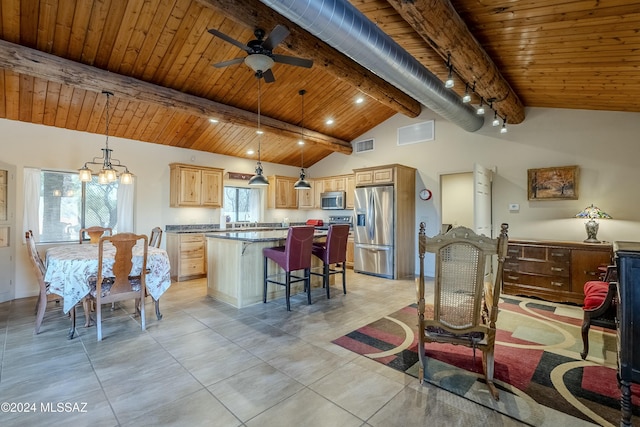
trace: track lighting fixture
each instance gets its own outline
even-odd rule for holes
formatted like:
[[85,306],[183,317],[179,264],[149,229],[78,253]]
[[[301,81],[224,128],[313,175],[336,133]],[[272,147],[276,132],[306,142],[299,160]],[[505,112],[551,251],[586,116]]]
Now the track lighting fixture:
[[494,110],[494,118],[491,125],[495,127],[500,125],[499,119],[498,118],[497,111]]
[[477,110],[476,109],[476,114],[479,115],[484,115],[485,113],[485,109],[483,105],[483,101],[484,101],[482,97],[480,99],[480,104]]
[[445,87],[448,88],[453,88],[455,83],[454,82],[453,78],[452,73],[453,68],[450,61],[451,57],[450,53],[449,52],[447,61],[448,73],[448,77],[446,81],[445,82]]
[[469,92],[469,85],[467,82],[465,85],[465,92],[463,97],[462,100],[463,103],[469,103],[471,100],[471,96]]
[[506,115],[505,118],[504,117],[502,128],[500,129],[500,133],[503,134],[507,133],[508,131],[506,126],[507,120]]

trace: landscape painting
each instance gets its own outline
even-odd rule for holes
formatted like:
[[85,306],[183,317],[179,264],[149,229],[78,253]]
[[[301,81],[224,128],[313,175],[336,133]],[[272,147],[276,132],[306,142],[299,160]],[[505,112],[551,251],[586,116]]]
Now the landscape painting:
[[574,200],[578,199],[578,166],[563,166],[561,167],[556,167],[532,169],[528,169],[528,200]]

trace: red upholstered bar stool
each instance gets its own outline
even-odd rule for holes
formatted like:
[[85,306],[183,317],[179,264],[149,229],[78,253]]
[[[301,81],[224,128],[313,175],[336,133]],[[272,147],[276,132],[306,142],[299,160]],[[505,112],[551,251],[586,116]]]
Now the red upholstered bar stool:
[[[285,287],[285,294],[287,311],[290,311],[290,288],[292,283],[304,281],[305,287],[307,294],[308,304],[311,304],[310,281],[311,253],[314,234],[314,227],[304,226],[289,227],[285,246],[266,248],[263,249],[264,261],[264,285],[263,302],[266,303],[267,295],[267,287],[268,283],[278,284]],[[277,280],[278,274],[268,275],[268,260],[270,259],[275,262],[285,272],[285,280],[281,281]],[[292,275],[291,272],[299,270],[304,270],[304,275],[300,276]]]
[[[344,295],[346,293],[346,276],[345,272],[346,264],[346,250],[349,231],[349,224],[334,224],[329,227],[328,235],[325,242],[313,242],[312,254],[323,261],[323,273],[310,272],[315,275],[323,276],[323,285],[326,289],[327,298],[330,298],[329,276],[335,274],[342,274],[342,283]],[[335,264],[335,268],[330,267]],[[339,265],[342,268],[338,269]]]
[[589,349],[589,345],[588,336],[591,324],[592,325],[616,330],[617,282],[617,271],[615,266],[609,266],[605,275],[602,281],[589,281],[584,284],[584,292],[585,296],[583,310],[584,316],[581,331],[583,343],[583,350],[580,354],[582,359],[586,359]]

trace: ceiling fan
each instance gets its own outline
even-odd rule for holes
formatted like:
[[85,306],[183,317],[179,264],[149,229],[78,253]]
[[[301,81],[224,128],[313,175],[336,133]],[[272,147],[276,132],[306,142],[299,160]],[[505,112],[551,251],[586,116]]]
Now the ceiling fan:
[[255,72],[257,78],[264,78],[267,83],[275,82],[275,79],[271,67],[275,62],[302,67],[309,68],[313,65],[313,61],[308,59],[276,54],[272,53],[273,49],[285,39],[290,33],[288,29],[282,25],[276,25],[265,40],[265,31],[259,28],[255,29],[254,34],[257,39],[249,41],[246,45],[215,29],[208,29],[209,33],[222,39],[240,48],[248,53],[247,57],[242,57],[214,64],[214,67],[220,68],[244,62],[248,66]]

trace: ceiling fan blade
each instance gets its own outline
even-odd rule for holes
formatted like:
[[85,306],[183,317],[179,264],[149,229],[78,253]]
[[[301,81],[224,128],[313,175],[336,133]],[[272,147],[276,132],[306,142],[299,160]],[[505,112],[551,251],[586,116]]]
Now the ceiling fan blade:
[[296,57],[282,55],[274,54],[273,53],[272,58],[275,62],[308,68],[311,68],[313,64],[312,60]]
[[238,64],[243,62],[245,58],[243,57],[239,57],[241,58],[236,58],[234,59],[213,64],[213,66],[217,68],[221,68],[232,65]]
[[228,42],[229,43],[234,45],[245,51],[249,52],[250,51],[249,47],[242,43],[217,30],[212,28],[207,30],[209,33],[222,39]]
[[268,50],[272,50],[286,38],[290,33],[288,29],[281,24],[276,25],[262,44],[263,47]]
[[268,69],[262,73],[262,77],[263,76],[266,83],[271,83],[275,82],[275,78],[271,69]]

